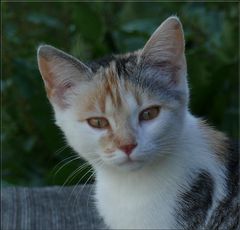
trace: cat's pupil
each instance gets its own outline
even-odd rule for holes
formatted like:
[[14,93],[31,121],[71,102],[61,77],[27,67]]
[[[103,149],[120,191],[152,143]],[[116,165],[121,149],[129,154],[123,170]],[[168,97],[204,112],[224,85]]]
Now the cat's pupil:
[[87,118],[87,123],[92,127],[102,129],[108,128],[109,127],[109,123],[107,119],[105,118],[89,118],[88,120]]
[[99,118],[96,122],[97,122],[97,126],[100,127],[101,125]]
[[143,117],[144,119],[148,119],[151,115],[149,111],[145,111],[147,112],[144,112]]

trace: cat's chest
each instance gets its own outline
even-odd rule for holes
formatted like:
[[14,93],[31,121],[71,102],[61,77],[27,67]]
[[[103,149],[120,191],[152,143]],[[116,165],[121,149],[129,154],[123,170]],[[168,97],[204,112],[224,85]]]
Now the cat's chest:
[[97,184],[96,196],[97,206],[100,213],[103,217],[106,223],[110,228],[119,229],[127,229],[131,228],[136,229],[159,229],[160,227],[164,229],[168,229],[176,227],[173,212],[174,214],[175,209],[177,193],[177,186],[173,186],[171,190],[164,189],[161,186],[145,187],[138,186],[137,184],[131,186],[111,187],[111,189],[103,184]]

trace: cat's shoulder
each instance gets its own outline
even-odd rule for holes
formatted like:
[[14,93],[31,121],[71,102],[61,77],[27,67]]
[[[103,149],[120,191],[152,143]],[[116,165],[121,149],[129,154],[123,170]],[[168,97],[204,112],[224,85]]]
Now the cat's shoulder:
[[227,170],[226,176],[227,182],[226,184],[227,188],[227,193],[223,200],[220,201],[218,205],[213,212],[207,224],[207,229],[239,229],[239,214],[240,216],[239,209],[240,207],[239,202],[240,198],[239,187],[239,142],[230,140],[228,140],[227,147],[228,145],[227,152],[227,166],[226,164]]
[[239,187],[239,142],[228,139],[225,140],[226,152],[225,156],[226,158],[226,178],[227,182],[226,185],[227,189],[227,193],[223,200],[220,201],[218,205],[213,212],[207,224],[207,229],[238,229],[239,225],[239,214],[240,216],[239,209],[240,207],[239,202],[240,198]]

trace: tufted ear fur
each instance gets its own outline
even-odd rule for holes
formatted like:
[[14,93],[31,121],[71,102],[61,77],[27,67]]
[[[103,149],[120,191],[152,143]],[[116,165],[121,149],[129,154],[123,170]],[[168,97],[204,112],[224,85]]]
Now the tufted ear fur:
[[90,77],[92,72],[90,68],[75,58],[71,56],[60,50],[48,45],[43,45],[38,48],[38,64],[40,72],[44,81],[46,91],[49,99],[52,104],[56,105],[62,109],[68,105],[66,98],[69,93],[73,92],[74,88],[81,83],[82,80],[87,81]]

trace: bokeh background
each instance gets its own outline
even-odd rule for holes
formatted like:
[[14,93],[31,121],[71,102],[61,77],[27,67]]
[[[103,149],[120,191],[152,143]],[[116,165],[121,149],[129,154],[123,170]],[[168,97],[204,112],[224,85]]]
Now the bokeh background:
[[196,3],[190,2],[147,3],[121,2],[116,3],[98,2],[93,3],[45,2],[41,3],[31,2],[14,3],[4,2],[2,6],[3,33],[2,42],[2,130],[1,134],[2,148],[2,185],[18,185],[35,186],[71,184],[82,183],[87,181],[89,168],[77,173],[72,177],[68,177],[84,162],[80,160],[70,161],[74,155],[73,151],[67,146],[61,133],[54,124],[52,110],[45,95],[43,84],[37,68],[36,55],[36,50],[39,44],[45,43],[53,45],[68,52],[84,61],[94,59],[110,53],[121,53],[141,48],[155,29],[159,26],[162,21],[171,15],[179,16],[184,26],[186,41],[186,53],[188,64],[189,82],[191,90],[191,109],[196,116],[207,118],[210,123],[233,138],[238,140],[238,98],[239,26],[239,3],[227,2],[218,2],[212,3],[200,2]]

